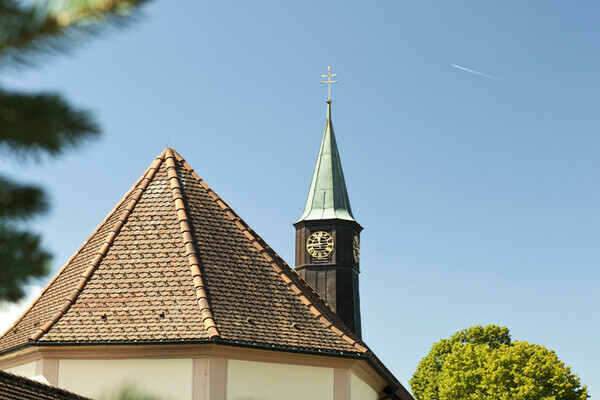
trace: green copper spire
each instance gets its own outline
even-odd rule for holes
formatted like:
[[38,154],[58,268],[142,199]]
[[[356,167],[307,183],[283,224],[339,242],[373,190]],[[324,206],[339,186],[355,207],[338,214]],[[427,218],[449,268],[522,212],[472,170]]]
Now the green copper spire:
[[308,220],[314,220],[337,219],[355,221],[353,217],[348,196],[340,159],[331,118],[331,100],[327,100],[327,120],[309,191],[307,200],[304,212],[297,222]]

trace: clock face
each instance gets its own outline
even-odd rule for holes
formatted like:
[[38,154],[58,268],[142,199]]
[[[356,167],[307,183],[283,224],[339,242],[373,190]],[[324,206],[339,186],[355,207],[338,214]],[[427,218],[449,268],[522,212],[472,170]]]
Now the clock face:
[[354,262],[358,264],[360,253],[359,255],[360,250],[360,246],[359,239],[358,235],[354,235],[353,240],[353,254]]
[[307,250],[310,255],[315,258],[326,258],[332,252],[334,245],[333,238],[329,232],[323,231],[316,231],[311,234],[307,241]]

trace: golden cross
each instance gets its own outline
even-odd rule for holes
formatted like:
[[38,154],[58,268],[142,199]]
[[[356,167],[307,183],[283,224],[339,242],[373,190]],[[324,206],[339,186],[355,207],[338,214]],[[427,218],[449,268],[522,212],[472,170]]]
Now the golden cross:
[[322,75],[322,78],[327,78],[327,80],[325,81],[321,80],[321,84],[327,83],[328,85],[328,98],[327,102],[331,104],[331,84],[333,83],[337,83],[340,81],[336,80],[331,80],[332,77],[337,77],[337,74],[332,74],[331,72],[331,68],[332,67],[328,66],[328,71],[327,75]]

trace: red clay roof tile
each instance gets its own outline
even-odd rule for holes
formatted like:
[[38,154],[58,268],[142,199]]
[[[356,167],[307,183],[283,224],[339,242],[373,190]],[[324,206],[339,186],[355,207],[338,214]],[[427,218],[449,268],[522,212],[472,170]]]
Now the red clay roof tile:
[[0,350],[6,351],[28,342],[81,342],[179,340],[201,340],[216,339],[220,341],[348,353],[362,353],[366,351],[322,301],[297,275],[187,164],[174,150],[165,149],[112,212],[60,271],[30,308],[0,339]]
[[91,400],[89,399],[64,390],[60,389],[29,379],[2,371],[0,371],[0,398],[6,400]]
[[410,395],[377,358],[339,319],[312,288],[289,267],[193,170],[176,151],[166,148],[108,216],[60,270],[30,307],[0,339],[0,352],[8,352],[23,345],[39,343],[124,342],[190,341],[217,340],[222,343],[348,354],[360,354],[389,381],[400,398],[411,399]]

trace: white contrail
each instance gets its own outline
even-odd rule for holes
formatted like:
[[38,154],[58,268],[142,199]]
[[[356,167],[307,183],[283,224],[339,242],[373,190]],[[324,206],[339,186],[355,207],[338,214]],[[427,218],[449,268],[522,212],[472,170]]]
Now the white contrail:
[[493,79],[497,80],[498,78],[494,76],[493,76],[480,72],[467,68],[454,64],[450,64],[452,67],[468,72],[475,74],[492,79]]

